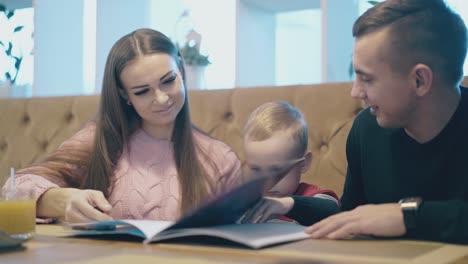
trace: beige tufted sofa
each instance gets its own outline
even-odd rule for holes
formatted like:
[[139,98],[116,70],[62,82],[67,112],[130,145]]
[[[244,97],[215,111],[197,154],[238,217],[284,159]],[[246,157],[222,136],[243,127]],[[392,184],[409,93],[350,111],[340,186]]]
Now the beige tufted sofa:
[[[243,158],[241,134],[244,123],[249,113],[262,103],[273,100],[282,100],[290,102],[305,114],[309,127],[309,145],[314,157],[311,168],[304,177],[304,181],[315,183],[324,188],[332,189],[341,196],[346,170],[345,142],[355,116],[362,108],[360,103],[349,96],[352,83],[347,83],[333,83],[312,85],[240,88],[221,90],[212,90],[190,91],[189,96],[193,121],[196,125],[216,138],[227,143]],[[81,96],[17,99],[0,99],[0,165],[1,185],[8,175],[9,167],[21,168],[38,161],[58,147],[60,143],[69,137],[97,112],[99,96]]]

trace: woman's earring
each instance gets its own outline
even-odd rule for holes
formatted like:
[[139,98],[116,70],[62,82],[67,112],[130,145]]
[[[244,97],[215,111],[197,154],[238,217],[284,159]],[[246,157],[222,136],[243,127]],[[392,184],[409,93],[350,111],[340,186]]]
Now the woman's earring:
[[128,99],[126,103],[127,103],[127,105],[131,106],[132,105],[130,101]]

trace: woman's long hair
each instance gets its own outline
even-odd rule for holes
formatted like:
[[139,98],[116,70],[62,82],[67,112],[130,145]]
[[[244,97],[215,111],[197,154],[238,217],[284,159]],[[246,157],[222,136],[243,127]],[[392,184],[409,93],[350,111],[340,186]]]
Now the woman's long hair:
[[[105,69],[98,113],[96,120],[96,129],[94,145],[91,149],[79,149],[68,150],[64,149],[51,155],[45,162],[38,166],[47,169],[47,177],[54,177],[61,178],[68,186],[86,189],[92,189],[102,191],[107,198],[112,190],[112,178],[117,163],[130,137],[142,124],[141,118],[132,106],[127,105],[126,100],[119,94],[119,89],[124,89],[120,79],[121,72],[128,63],[140,56],[156,53],[164,53],[170,55],[176,62],[182,75],[185,88],[185,67],[182,57],[172,41],[160,32],[150,29],[140,29],[122,37],[113,46],[108,56]],[[213,171],[219,172],[214,163],[208,156],[206,152],[196,144],[193,134],[194,129],[189,112],[188,94],[186,90],[184,104],[177,116],[172,134],[173,151],[180,184],[181,200],[181,212],[185,213],[197,206],[208,194],[213,186],[211,179],[203,167],[197,154],[198,152],[213,167]],[[39,167],[35,166],[24,170],[20,173],[33,173]]]

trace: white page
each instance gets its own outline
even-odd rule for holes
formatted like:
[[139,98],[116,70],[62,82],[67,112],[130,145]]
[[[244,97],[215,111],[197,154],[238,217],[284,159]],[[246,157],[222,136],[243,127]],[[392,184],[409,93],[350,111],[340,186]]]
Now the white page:
[[[168,221],[141,220],[140,220],[122,219],[123,220],[103,221],[83,223],[68,224],[70,228],[77,230],[83,234],[93,235],[94,234],[107,234],[118,233],[119,226],[130,226],[137,229],[141,231],[145,237],[143,238],[150,238],[174,224],[174,222]],[[131,232],[119,232],[124,233],[132,234]]]
[[170,221],[165,221],[145,220],[118,220],[124,222],[125,222],[137,228],[143,232],[146,238],[150,238],[154,236],[174,224],[174,222]]

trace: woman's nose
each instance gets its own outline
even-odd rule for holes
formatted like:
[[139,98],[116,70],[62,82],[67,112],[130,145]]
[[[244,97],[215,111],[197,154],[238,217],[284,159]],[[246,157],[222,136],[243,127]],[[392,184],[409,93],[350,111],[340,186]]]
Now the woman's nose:
[[169,97],[166,93],[162,92],[158,89],[156,89],[155,92],[155,99],[158,104],[163,104],[167,102],[169,98]]

